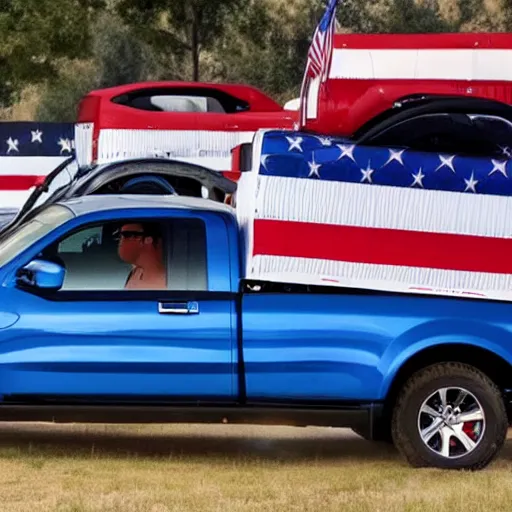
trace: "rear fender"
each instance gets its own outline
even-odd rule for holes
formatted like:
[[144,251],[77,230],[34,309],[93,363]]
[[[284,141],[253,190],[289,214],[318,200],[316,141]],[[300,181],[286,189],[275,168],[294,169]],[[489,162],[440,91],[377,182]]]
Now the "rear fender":
[[411,329],[394,340],[383,353],[379,365],[379,369],[383,376],[382,386],[379,392],[379,399],[384,399],[387,395],[395,378],[402,367],[413,357],[426,349],[448,345],[460,345],[461,352],[468,346],[482,349],[499,357],[508,363],[512,365],[512,353],[505,347],[512,347],[512,334],[504,328],[494,325],[490,325],[483,322],[464,320],[466,321],[440,320],[420,325]]

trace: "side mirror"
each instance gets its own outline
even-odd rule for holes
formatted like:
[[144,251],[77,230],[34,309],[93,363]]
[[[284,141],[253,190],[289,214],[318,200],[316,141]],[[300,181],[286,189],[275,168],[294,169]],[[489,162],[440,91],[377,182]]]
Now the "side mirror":
[[253,143],[243,143],[234,147],[231,151],[231,173],[238,177],[241,173],[246,172],[250,172],[252,168],[252,161]]
[[16,282],[18,286],[23,287],[36,288],[51,291],[57,291],[63,286],[65,275],[65,269],[61,266],[55,263],[43,260],[36,260],[38,259],[32,261],[25,266],[18,270]]

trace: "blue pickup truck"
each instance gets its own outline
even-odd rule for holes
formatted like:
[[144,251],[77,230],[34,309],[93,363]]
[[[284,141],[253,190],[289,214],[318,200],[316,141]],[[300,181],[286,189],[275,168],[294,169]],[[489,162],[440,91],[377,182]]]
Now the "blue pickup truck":
[[509,399],[512,386],[512,323],[509,303],[303,286],[292,283],[249,282],[242,273],[243,244],[234,209],[218,202],[193,197],[141,195],[92,195],[55,202],[33,212],[0,239],[0,421],[241,423],[349,427],[368,439],[391,441],[411,465],[456,469],[482,469],[496,457],[505,441],[509,423]]

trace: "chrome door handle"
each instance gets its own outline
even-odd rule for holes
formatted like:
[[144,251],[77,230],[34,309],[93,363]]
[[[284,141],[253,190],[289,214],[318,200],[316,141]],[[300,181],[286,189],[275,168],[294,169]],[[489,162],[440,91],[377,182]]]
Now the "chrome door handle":
[[158,307],[159,313],[164,314],[199,314],[199,307],[197,302],[193,301],[189,301],[187,302],[159,302]]

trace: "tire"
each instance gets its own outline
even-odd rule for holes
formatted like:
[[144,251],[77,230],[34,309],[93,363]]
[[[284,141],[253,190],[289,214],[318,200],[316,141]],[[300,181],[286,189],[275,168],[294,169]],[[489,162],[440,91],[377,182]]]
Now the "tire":
[[[440,363],[423,369],[414,374],[406,383],[399,396],[393,412],[391,429],[394,445],[412,467],[431,467],[445,469],[455,469],[478,470],[484,468],[496,458],[505,441],[508,428],[508,419],[504,401],[498,388],[487,376],[474,367],[459,363]],[[425,442],[419,431],[428,427],[436,433]],[[457,398],[462,396],[461,389],[468,393],[459,409],[450,409],[449,404],[457,406]],[[444,388],[460,388],[448,390],[445,403],[447,407],[436,408],[441,404],[442,395],[438,392]],[[457,415],[471,412],[472,418],[465,416],[466,422],[461,422]],[[445,413],[444,418],[440,413],[441,409]]]

